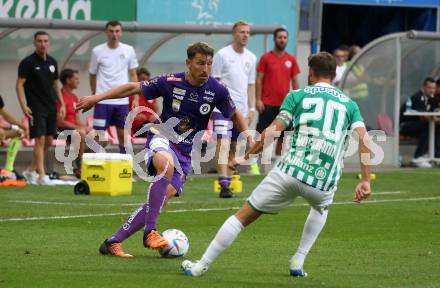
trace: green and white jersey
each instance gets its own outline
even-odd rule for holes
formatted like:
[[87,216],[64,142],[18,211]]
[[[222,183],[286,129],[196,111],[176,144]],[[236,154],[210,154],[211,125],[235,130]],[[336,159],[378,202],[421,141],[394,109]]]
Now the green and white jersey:
[[284,100],[276,119],[284,122],[287,127],[291,126],[294,132],[290,150],[285,154],[277,165],[283,172],[307,184],[320,190],[327,191],[335,190],[341,174],[341,168],[348,130],[365,126],[357,104],[338,89],[326,83],[317,83],[316,85],[310,86],[290,92]]

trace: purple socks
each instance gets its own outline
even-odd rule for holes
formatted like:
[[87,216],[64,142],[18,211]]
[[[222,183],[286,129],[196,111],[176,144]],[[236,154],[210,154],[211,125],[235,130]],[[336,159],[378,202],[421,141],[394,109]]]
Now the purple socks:
[[167,188],[170,181],[167,177],[163,176],[162,178],[151,184],[148,196],[147,202],[135,210],[124,223],[107,241],[111,243],[118,242],[122,242],[136,232],[145,227],[145,233],[156,229],[157,218],[160,214],[161,209],[165,201]]
[[161,209],[165,201],[167,192],[167,187],[170,181],[166,176],[164,176],[158,180],[151,185],[146,205],[146,225],[144,230],[146,234],[147,233],[152,230],[156,230],[156,225],[158,216],[160,215]]
[[219,184],[221,187],[222,188],[229,188],[231,181],[232,177],[228,176],[219,176],[218,179]]
[[147,202],[134,211],[127,219],[125,223],[107,240],[112,243],[117,242],[122,242],[133,234],[141,229],[145,226],[145,217]]

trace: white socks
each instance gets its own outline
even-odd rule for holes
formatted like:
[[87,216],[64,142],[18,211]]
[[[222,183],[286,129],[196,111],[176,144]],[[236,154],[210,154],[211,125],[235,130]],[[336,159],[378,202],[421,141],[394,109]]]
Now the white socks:
[[291,268],[296,269],[302,269],[304,262],[306,257],[320,233],[325,225],[328,213],[328,210],[324,210],[322,215],[315,209],[311,208],[307,219],[304,225],[303,233],[301,239],[300,244],[295,254],[291,260]]
[[238,219],[233,215],[227,219],[217,233],[215,237],[210,244],[199,262],[206,267],[207,267],[227,248],[233,243],[235,239],[244,227]]
[[[291,269],[302,269],[303,264],[306,257],[313,245],[323,228],[326,222],[328,211],[324,210],[322,215],[314,209],[312,207],[305,223],[299,247],[295,254],[291,260]],[[207,267],[227,248],[231,245],[244,227],[238,219],[233,215],[228,218],[221,227],[201,258],[199,263],[205,267]]]

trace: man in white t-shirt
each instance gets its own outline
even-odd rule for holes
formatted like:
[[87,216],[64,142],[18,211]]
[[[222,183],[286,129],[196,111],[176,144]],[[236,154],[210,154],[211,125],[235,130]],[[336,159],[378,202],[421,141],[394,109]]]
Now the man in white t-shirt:
[[[213,60],[212,75],[223,82],[227,87],[231,97],[237,108],[248,120],[248,125],[251,123],[254,116],[256,65],[256,56],[245,47],[250,37],[250,28],[249,24],[243,21],[238,21],[233,25],[232,34],[233,37],[232,44],[220,49],[214,56]],[[221,187],[220,198],[231,198],[233,195],[229,188],[232,176],[232,171],[227,166],[226,155],[230,161],[235,157],[236,143],[239,132],[229,119],[225,118],[218,111],[214,110],[213,114],[214,130],[217,136],[217,147],[216,151],[218,180]]]
[[[135,52],[133,47],[119,41],[122,34],[122,26],[120,22],[116,21],[108,21],[105,27],[105,31],[107,38],[107,42],[93,48],[91,57],[89,70],[90,76],[90,83],[92,94],[101,93],[128,82],[137,82],[136,68],[138,67],[138,63]],[[112,99],[101,101],[95,106],[94,115],[93,126],[95,130],[105,130],[110,126],[116,126],[119,145],[120,153],[125,153],[124,140],[124,126],[126,117],[129,112],[128,101],[127,97],[122,99]],[[135,95],[132,106],[138,106],[138,95]]]

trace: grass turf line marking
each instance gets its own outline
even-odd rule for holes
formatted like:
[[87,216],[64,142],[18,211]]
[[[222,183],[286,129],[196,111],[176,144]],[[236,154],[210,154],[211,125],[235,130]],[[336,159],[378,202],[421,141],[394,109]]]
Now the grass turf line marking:
[[[10,200],[7,202],[12,203],[34,204],[45,205],[58,205],[81,206],[114,206],[118,207],[123,206],[139,206],[145,203],[123,203],[119,204],[113,203],[83,203],[61,202],[44,201],[24,200]],[[380,195],[385,195],[400,194],[407,193],[407,191],[383,191],[381,192],[375,192],[372,194],[373,196]],[[187,203],[184,201],[174,201],[170,200],[167,204],[182,204]]]
[[[109,216],[129,215],[130,212],[119,212],[117,213],[88,214],[78,215],[52,216],[44,217],[13,218],[0,219],[0,222],[11,222],[26,221],[49,220],[69,219],[78,218],[100,217]],[[440,196],[438,197],[409,198],[396,199],[374,200],[370,200],[366,201],[361,204],[356,204],[351,201],[335,202],[331,205],[357,205],[376,204],[392,202],[412,202],[421,201],[436,200],[440,200]],[[196,212],[219,211],[235,210],[241,208],[241,206],[236,207],[230,207],[208,208],[186,209],[172,210],[168,211],[164,211],[164,213],[173,213]],[[301,204],[295,204],[289,205],[289,207],[296,206],[309,206],[308,202]]]
[[374,195],[384,195],[399,194],[408,193],[405,191],[384,191],[382,192],[374,192],[370,195],[376,196]]

